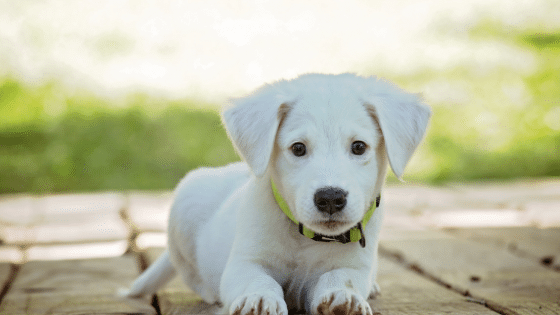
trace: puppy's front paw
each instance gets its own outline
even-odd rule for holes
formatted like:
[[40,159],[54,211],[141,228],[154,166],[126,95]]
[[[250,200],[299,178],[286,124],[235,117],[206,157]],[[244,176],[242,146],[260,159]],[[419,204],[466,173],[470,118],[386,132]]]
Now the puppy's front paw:
[[249,294],[251,295],[242,296],[236,299],[232,304],[230,308],[230,314],[235,315],[287,315],[288,313],[287,306],[284,300],[279,298],[272,294]]
[[323,295],[322,297],[318,299],[312,309],[313,315],[372,315],[372,310],[366,300],[359,295],[348,290],[336,290]]

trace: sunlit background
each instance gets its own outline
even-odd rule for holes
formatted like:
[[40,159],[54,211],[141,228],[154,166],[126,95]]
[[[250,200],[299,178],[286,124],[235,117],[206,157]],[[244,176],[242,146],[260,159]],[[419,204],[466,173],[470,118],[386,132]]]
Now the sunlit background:
[[556,0],[372,1],[294,1],[207,0],[175,1],[20,1],[0,0],[0,261],[24,262],[29,260],[75,258],[120,255],[128,250],[164,245],[171,190],[186,172],[196,167],[222,165],[238,159],[220,123],[219,110],[229,97],[240,96],[265,83],[310,72],[333,73],[349,72],[384,77],[411,92],[422,93],[434,113],[426,139],[407,168],[405,178],[409,183],[444,184],[445,190],[420,187],[388,191],[387,203],[399,210],[386,220],[388,225],[427,226],[559,226],[556,181],[534,184],[530,181],[506,189],[497,187],[457,188],[457,182],[475,183],[523,178],[543,179],[560,176],[560,2]]
[[560,176],[560,2],[555,0],[375,1],[201,1],[5,1],[0,1],[0,193],[32,192],[37,193],[142,189],[171,189],[188,170],[201,165],[220,165],[237,159],[220,125],[217,112],[228,97],[244,95],[261,84],[310,72],[335,73],[348,72],[385,77],[411,92],[422,93],[435,112],[427,138],[407,170],[406,180],[433,183],[473,180]]

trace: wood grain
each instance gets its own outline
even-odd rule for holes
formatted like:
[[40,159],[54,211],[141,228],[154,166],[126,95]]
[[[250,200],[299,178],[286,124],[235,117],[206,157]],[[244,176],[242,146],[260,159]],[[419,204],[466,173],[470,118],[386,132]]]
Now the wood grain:
[[487,244],[483,244],[463,239],[451,237],[441,232],[429,232],[430,238],[426,237],[426,232],[409,232],[400,239],[385,240],[381,243],[383,251],[400,258],[415,269],[433,279],[449,285],[457,291],[473,296],[478,301],[506,314],[553,314],[560,313],[560,274],[544,267],[532,260],[514,255],[505,249]]
[[[11,284],[11,280],[10,277],[12,273],[12,265],[5,263],[0,263],[0,294],[4,292],[5,288],[10,284]],[[0,296],[1,300],[2,296]]]
[[[215,314],[219,311],[219,307],[216,305],[210,305],[206,303],[194,292],[183,284],[179,276],[177,276],[157,293],[158,301],[162,315],[195,314]],[[148,264],[150,264],[156,260],[163,251],[163,248],[152,248],[148,250],[146,255]]]
[[173,198],[173,194],[169,192],[163,192],[159,193],[132,193],[128,194],[128,202],[127,211],[130,218],[131,222],[138,231],[161,232],[166,231],[171,206]]
[[[420,276],[385,258],[380,258],[379,283],[382,288],[382,294],[375,299],[370,300],[370,304],[375,312],[383,314],[440,314],[444,313],[463,314],[496,314],[482,305],[469,302],[466,297],[447,289]],[[205,304],[196,294],[182,283],[179,277],[176,278],[157,293],[162,314],[214,314],[219,310],[218,306]],[[164,249],[149,249],[147,255],[149,263],[154,262]]]
[[10,264],[3,263],[1,264],[0,265],[0,283],[6,282],[5,281],[9,275],[11,269]]
[[370,301],[370,304],[375,311],[384,315],[389,314],[496,314],[482,305],[471,302],[464,296],[426,279],[386,258],[379,259],[380,267],[378,277],[378,283],[381,288],[381,294],[375,299]]
[[12,315],[19,314],[148,314],[154,315],[155,311],[147,299],[122,299],[117,297],[116,293],[119,288],[127,287],[139,273],[135,256],[124,256],[115,258],[66,261],[53,261],[31,262],[23,265],[19,271],[15,280],[0,306],[0,314]]
[[530,258],[544,265],[560,270],[560,228],[547,228],[543,229],[532,227],[509,227],[507,228],[489,228],[467,229],[452,229],[448,230],[449,233],[481,243],[486,244],[506,249],[518,255]]

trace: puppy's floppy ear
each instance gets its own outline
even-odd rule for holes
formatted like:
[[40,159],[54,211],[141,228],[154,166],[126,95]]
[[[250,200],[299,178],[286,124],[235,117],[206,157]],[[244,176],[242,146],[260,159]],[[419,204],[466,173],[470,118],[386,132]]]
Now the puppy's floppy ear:
[[248,96],[230,100],[230,107],[225,110],[222,114],[222,119],[229,136],[241,157],[247,162],[255,176],[259,177],[264,175],[267,169],[273,150],[276,135],[281,119],[287,113],[286,97],[277,89],[272,85],[266,85]]
[[378,91],[369,95],[366,100],[366,106],[372,117],[377,120],[380,126],[385,142],[387,153],[391,167],[396,176],[401,179],[407,164],[412,155],[424,136],[431,113],[430,108],[426,105],[422,103],[420,96],[407,93],[385,82],[378,81],[375,83],[384,85],[383,91]]

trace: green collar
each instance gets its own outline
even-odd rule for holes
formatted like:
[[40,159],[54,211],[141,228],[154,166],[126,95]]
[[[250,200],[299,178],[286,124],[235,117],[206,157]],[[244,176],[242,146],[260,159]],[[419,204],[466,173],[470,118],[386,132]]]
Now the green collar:
[[342,243],[355,242],[359,242],[362,247],[365,247],[365,236],[363,230],[363,228],[371,218],[377,207],[379,207],[380,200],[380,196],[377,197],[375,202],[373,202],[371,207],[366,213],[362,221],[360,221],[357,225],[341,235],[333,236],[329,236],[318,234],[307,228],[301,223],[296,220],[288,205],[279,192],[271,178],[271,187],[277,204],[288,218],[299,226],[299,232],[305,236],[316,241],[327,242],[338,242]]

